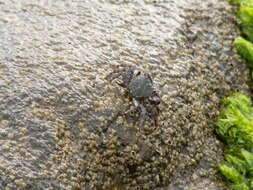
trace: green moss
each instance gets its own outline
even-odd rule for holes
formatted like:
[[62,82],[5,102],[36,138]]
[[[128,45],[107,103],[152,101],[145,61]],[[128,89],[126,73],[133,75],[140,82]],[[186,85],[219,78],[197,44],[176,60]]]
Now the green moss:
[[241,4],[241,6],[240,7],[237,15],[240,20],[243,26],[244,25],[253,26],[253,0],[252,3],[245,3]]
[[221,113],[219,118],[216,123],[217,127],[216,129],[217,133],[224,141],[229,147],[225,152],[226,164],[220,164],[218,167],[220,171],[230,183],[231,189],[236,190],[253,190],[253,151],[253,109],[252,104],[250,98],[242,94],[236,93],[224,99],[224,109]]
[[240,4],[247,3],[253,3],[253,0],[231,0],[230,3]]
[[250,42],[241,37],[239,37],[235,39],[234,44],[239,54],[248,61],[248,63],[247,61],[249,67],[253,68],[253,44]]
[[[253,107],[250,98],[244,95],[236,93],[224,99],[224,109],[216,123],[217,125],[216,131],[220,138],[228,145],[228,149],[225,152],[225,163],[218,166],[220,171],[228,181],[232,190],[253,190]],[[243,57],[250,68],[253,68],[253,0],[231,0],[232,3],[238,4],[239,10],[237,16],[240,21],[242,32],[244,37],[235,38],[234,45],[238,53]]]
[[235,156],[229,155],[231,154],[226,154],[225,157],[226,161],[227,159],[228,164],[229,164],[234,167],[236,171],[238,171],[241,175],[245,176],[243,175],[246,175],[247,170],[247,166],[244,160],[241,159]]
[[253,27],[252,26],[248,26],[244,25],[242,28],[242,31],[247,37],[252,43],[253,41]]
[[220,118],[216,122],[218,126],[217,131],[217,132],[226,143],[232,145],[238,145],[242,147],[243,148],[249,149],[249,148],[253,147],[253,109],[251,105],[251,102],[249,98],[241,94],[234,94],[224,100],[224,104],[225,106],[224,110],[221,114]]
[[243,34],[247,37],[246,38],[252,42],[253,42],[253,2],[252,0],[250,1],[242,1],[245,3],[241,3],[237,16],[241,23],[241,26]]
[[247,184],[243,183],[242,184],[230,185],[230,188],[234,190],[250,190],[250,188]]
[[236,169],[231,166],[229,166],[225,164],[222,164],[218,166],[220,171],[221,171],[221,172],[227,179],[236,184],[240,184],[243,183],[244,179],[244,178]]
[[243,33],[245,38],[240,37],[235,39],[234,44],[238,52],[241,56],[247,60],[248,64],[252,69],[253,67],[253,44],[250,42],[253,42],[253,0],[235,0],[231,1],[231,2],[239,4],[239,10],[237,14],[237,16],[240,22],[242,33]]

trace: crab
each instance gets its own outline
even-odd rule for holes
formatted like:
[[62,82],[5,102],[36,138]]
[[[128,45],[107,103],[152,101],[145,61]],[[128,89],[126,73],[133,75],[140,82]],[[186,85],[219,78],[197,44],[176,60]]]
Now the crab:
[[155,90],[153,80],[149,74],[133,66],[124,65],[120,65],[112,72],[105,78],[111,82],[116,80],[117,85],[125,89],[128,95],[133,102],[133,106],[130,107],[130,109],[122,113],[124,115],[134,115],[134,113],[139,113],[139,118],[141,117],[142,119],[152,121],[156,127],[157,126],[159,111],[159,105],[161,100],[157,91]]

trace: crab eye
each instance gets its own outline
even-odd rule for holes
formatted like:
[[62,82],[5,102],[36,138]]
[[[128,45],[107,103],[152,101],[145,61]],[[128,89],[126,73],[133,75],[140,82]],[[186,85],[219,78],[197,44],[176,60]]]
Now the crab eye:
[[135,76],[137,76],[141,74],[141,72],[137,70],[135,70],[134,73]]

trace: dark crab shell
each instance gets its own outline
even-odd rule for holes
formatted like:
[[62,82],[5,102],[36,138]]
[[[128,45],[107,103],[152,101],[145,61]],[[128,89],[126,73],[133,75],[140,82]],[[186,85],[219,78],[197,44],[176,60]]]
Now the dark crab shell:
[[153,93],[154,89],[153,88],[153,82],[148,74],[140,74],[140,75],[133,77],[132,80],[131,80],[128,88],[132,96],[138,98],[143,98],[150,97]]

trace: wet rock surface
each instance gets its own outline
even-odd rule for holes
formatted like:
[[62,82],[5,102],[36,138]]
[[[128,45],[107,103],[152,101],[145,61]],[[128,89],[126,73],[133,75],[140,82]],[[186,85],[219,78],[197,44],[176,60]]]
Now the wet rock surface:
[[[157,189],[213,189],[217,190],[225,188],[218,176],[214,167],[218,161],[222,160],[222,144],[215,138],[213,121],[218,113],[220,100],[228,94],[235,91],[248,92],[247,82],[248,72],[232,48],[232,41],[238,34],[232,12],[226,1],[211,0],[205,1],[197,0],[161,2],[139,1],[40,1],[33,0],[29,1],[0,1],[0,141],[0,189],[132,189]],[[113,85],[104,79],[114,66],[122,63],[132,65],[151,74],[158,89],[163,102],[160,107],[161,111],[157,128],[146,122],[144,126],[138,121],[120,116],[118,112],[129,109],[131,102],[125,95],[124,90]]]

